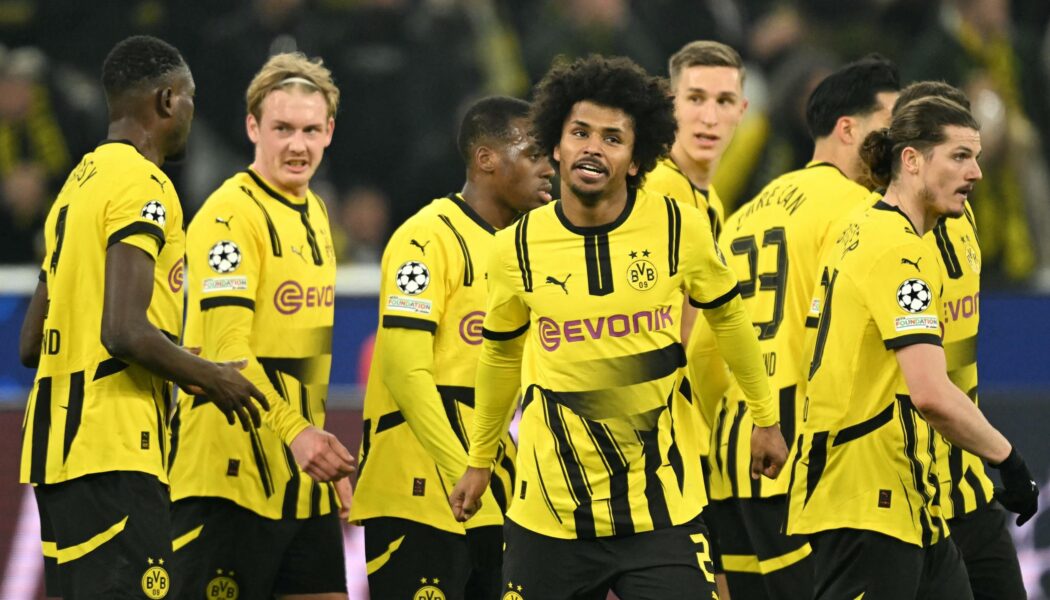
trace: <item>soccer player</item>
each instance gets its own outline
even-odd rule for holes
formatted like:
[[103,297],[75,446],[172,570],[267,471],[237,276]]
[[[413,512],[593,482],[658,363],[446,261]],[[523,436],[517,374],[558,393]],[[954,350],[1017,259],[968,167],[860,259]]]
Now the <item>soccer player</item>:
[[329,600],[347,597],[339,505],[350,499],[348,475],[353,469],[352,457],[333,435],[323,431],[331,353],[336,258],[324,203],[308,187],[333,136],[339,93],[324,65],[297,52],[272,55],[250,82],[246,95],[248,136],[256,146],[252,166],[226,180],[203,204],[187,233],[188,303],[185,344],[201,348],[202,356],[218,359],[248,359],[247,376],[269,399],[272,410],[263,426],[229,433],[219,414],[195,396],[181,397],[172,425],[172,455],[169,467],[173,498],[172,535],[178,596],[189,597],[308,598]]
[[[719,245],[740,282],[744,305],[757,330],[769,380],[780,405],[781,425],[786,441],[794,441],[798,389],[804,386],[803,352],[806,318],[819,277],[818,265],[822,248],[838,234],[833,225],[871,199],[871,192],[858,182],[867,179],[867,170],[861,163],[859,149],[868,132],[887,126],[900,84],[896,66],[880,59],[864,59],[844,66],[825,78],[814,90],[807,101],[807,121],[814,140],[814,155],[805,168],[779,176],[727,220]],[[749,478],[749,441],[753,422],[742,391],[734,381],[718,405],[711,444],[709,492],[712,501],[704,513],[708,525],[720,541],[728,584],[735,598],[806,598],[812,589],[811,566],[806,559],[811,550],[803,536],[786,537],[781,529],[786,509],[787,476],[772,481]]]
[[[937,464],[939,476],[942,513],[949,525],[952,540],[962,553],[975,600],[1023,600],[1026,596],[1016,551],[1007,524],[1007,514],[993,496],[993,486],[979,457],[946,442],[941,436],[937,436]],[[943,344],[949,379],[977,404],[978,375],[975,343],[978,331],[981,254],[973,212],[967,199],[962,217],[940,219],[923,240],[936,250],[941,268],[944,311]],[[898,113],[909,101],[928,96],[938,96],[951,100],[969,110],[969,101],[962,91],[944,82],[924,81],[911,84],[902,91],[893,110]]]
[[20,343],[22,363],[38,367],[25,418],[20,481],[34,485],[40,516],[47,595],[68,598],[163,598],[170,590],[170,503],[166,486],[167,423],[172,381],[201,393],[233,421],[235,414],[245,426],[260,419],[253,397],[266,409],[266,398],[237,371],[243,364],[216,364],[197,357],[176,345],[181,325],[184,241],[181,204],[172,184],[159,167],[184,149],[194,111],[194,81],[188,67],[177,49],[154,37],[134,36],[116,44],[105,60],[101,73],[109,110],[108,139],[82,158],[65,183],[46,220],[46,253],[40,278],[23,325]]
[[537,87],[532,115],[538,143],[558,161],[562,200],[526,214],[515,226],[497,234],[489,269],[489,294],[477,380],[476,408],[467,469],[449,497],[457,519],[476,514],[520,385],[524,395],[514,497],[506,517],[503,598],[592,598],[612,589],[623,599],[715,596],[703,521],[696,519],[706,500],[698,471],[696,430],[699,413],[691,405],[689,382],[681,376],[686,357],[680,341],[680,317],[684,291],[712,323],[726,356],[746,388],[758,428],[753,438],[753,473],[775,476],[786,454],[753,330],[740,303],[735,277],[718,256],[707,220],[701,212],[639,188],[643,179],[674,139],[675,121],[666,86],[626,59],[595,56],[554,67]]
[[870,133],[861,150],[875,183],[888,186],[882,201],[851,216],[822,264],[823,284],[813,300],[819,319],[813,343],[796,457],[791,466],[787,533],[809,534],[813,549],[816,598],[973,598],[957,545],[945,542],[948,531],[942,512],[935,452],[936,434],[1000,468],[1005,490],[998,499],[1023,522],[1035,514],[1038,490],[1020,454],[982,415],[972,400],[949,380],[941,342],[942,278],[935,252],[922,238],[943,217],[962,217],[968,195],[982,175],[977,160],[981,150],[978,126],[966,108],[943,98],[922,98],[906,104],[893,117],[889,128]]
[[495,473],[485,494],[481,512],[465,525],[454,518],[446,494],[466,467],[475,396],[475,377],[490,275],[486,270],[498,230],[508,227],[520,214],[551,201],[553,167],[528,132],[528,103],[514,98],[492,97],[475,102],[466,112],[458,136],[458,146],[466,167],[466,182],[461,192],[436,199],[404,223],[389,240],[381,265],[380,322],[365,400],[364,430],[356,495],[350,518],[363,524],[369,586],[373,598],[419,598],[438,593],[449,599],[500,598],[503,516],[513,492],[514,444],[506,430],[496,446]]

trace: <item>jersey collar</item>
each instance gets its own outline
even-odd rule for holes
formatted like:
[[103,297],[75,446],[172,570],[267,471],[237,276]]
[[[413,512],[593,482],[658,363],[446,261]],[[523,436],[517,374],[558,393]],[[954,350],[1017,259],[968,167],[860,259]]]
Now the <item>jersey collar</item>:
[[912,233],[920,237],[917,229],[906,214],[897,206],[891,205],[880,199],[872,207],[876,209],[891,212],[896,212],[908,222]]
[[[260,176],[250,168],[244,170],[244,172],[249,175],[258,186],[274,199],[288,207],[301,213],[306,213],[308,210],[308,200],[301,203],[292,202],[285,196],[273,188]],[[309,198],[309,190],[306,197]]]
[[471,219],[479,226],[487,232],[494,235],[497,230],[490,224],[485,221],[469,204],[464,201],[459,193],[451,193],[446,198],[452,201]]
[[665,159],[671,169],[683,177],[690,186],[693,191],[703,196],[706,201],[709,198],[708,189],[703,189],[694,184],[675,161],[669,156]]
[[571,232],[579,235],[586,236],[606,234],[617,228],[626,221],[632,211],[636,200],[637,188],[629,187],[627,191],[627,199],[624,208],[619,216],[613,221],[607,224],[590,227],[583,227],[577,226],[571,223],[564,213],[563,208],[563,200],[560,199],[555,202],[555,212],[562,225]]
[[820,167],[830,167],[834,169],[838,172],[844,177],[848,178],[842,170],[838,167],[832,163],[825,161],[810,161],[805,167],[806,169]]

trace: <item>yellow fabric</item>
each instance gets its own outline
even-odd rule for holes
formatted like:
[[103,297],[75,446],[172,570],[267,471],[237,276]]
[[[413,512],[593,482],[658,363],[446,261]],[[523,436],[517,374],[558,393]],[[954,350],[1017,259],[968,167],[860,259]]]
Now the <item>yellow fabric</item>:
[[172,542],[172,551],[176,552],[198,538],[203,530],[204,525],[201,525],[176,538]]
[[147,317],[152,324],[174,338],[180,330],[182,319],[182,260],[185,245],[181,206],[173,186],[161,170],[126,143],[106,143],[84,156],[67,180],[48,215],[44,232],[46,252],[43,266],[50,302],[44,325],[44,343],[36,378],[26,409],[20,475],[22,483],[55,483],[94,473],[122,470],[149,473],[166,483],[167,412],[171,385],[138,366],[128,366],[112,358],[99,341],[103,308],[106,252],[111,242],[138,246],[155,260],[154,287]]
[[64,548],[58,548],[54,542],[43,542],[43,553],[45,557],[55,558],[58,564],[64,564],[83,557],[120,534],[125,529],[128,519],[127,515],[125,517],[105,530],[93,536],[89,540]]
[[780,421],[779,408],[770,395],[770,389],[765,367],[760,357],[761,351],[749,318],[743,307],[741,299],[737,297],[720,307],[705,310],[704,314],[714,333],[720,352],[734,374],[734,381],[742,392],[755,424],[761,427],[769,427]]
[[812,306],[821,314],[814,338],[807,390],[790,477],[787,534],[799,534],[846,528],[875,531],[925,548],[948,535],[938,502],[933,429],[911,405],[894,349],[917,343],[940,344],[941,274],[931,247],[917,236],[906,216],[896,208],[880,202],[850,217],[845,228],[822,262],[827,284],[815,292]]
[[[479,373],[471,464],[484,464],[495,456],[499,430],[513,401],[512,383],[488,384],[486,363],[511,371],[520,362],[520,387],[523,391],[523,415],[519,428],[518,485],[507,517],[531,531],[557,538],[588,538],[635,533],[683,523],[696,516],[706,501],[699,462],[700,418],[683,377],[683,359],[679,324],[684,291],[701,307],[716,308],[736,296],[736,279],[719,258],[707,220],[699,210],[642,190],[630,193],[623,214],[608,226],[577,228],[564,217],[560,201],[526,214],[514,227],[496,234],[496,247],[488,269],[489,287],[482,366]],[[525,337],[520,352],[505,340]]]
[[366,563],[366,574],[371,575],[384,566],[390,559],[393,554],[400,546],[404,540],[405,536],[401,536],[389,544],[387,550],[382,554]]
[[[976,354],[979,321],[980,275],[982,262],[981,251],[972,211],[968,203],[964,217],[942,220],[935,229],[924,236],[924,241],[933,248],[941,267],[944,286],[943,298],[944,346],[949,378],[977,403],[978,374]],[[969,513],[986,504],[992,497],[993,485],[980,458],[959,448],[954,448],[941,436],[937,436],[937,464],[940,483],[942,512],[946,519]]]
[[189,227],[187,244],[188,290],[185,345],[202,348],[201,357],[222,361],[248,359],[248,365],[241,373],[265,394],[272,409],[263,413],[263,426],[246,433],[238,425],[230,426],[215,405],[181,394],[173,434],[176,451],[170,469],[172,500],[190,497],[222,497],[271,520],[305,518],[330,513],[338,507],[331,484],[317,484],[297,466],[287,446],[309,424],[324,428],[330,366],[336,265],[327,214],[321,199],[309,191],[305,201],[284,196],[252,171],[243,171],[226,180],[205,202]]
[[[494,229],[458,196],[435,200],[397,229],[386,246],[381,264],[380,320],[364,403],[363,439],[359,455],[358,481],[349,519],[355,522],[378,517],[402,518],[454,533],[465,533],[465,526],[454,519],[446,497],[466,468],[474,410],[475,371],[481,350],[481,329],[488,286],[485,269],[494,241]],[[482,497],[482,510],[466,523],[466,528],[501,524],[513,491],[515,447],[505,425],[497,434],[495,456],[483,466],[494,468],[491,486]],[[410,286],[408,272],[417,274]]]
[[[721,250],[740,281],[743,302],[758,332],[766,372],[775,397],[795,400],[790,414],[781,414],[781,429],[790,445],[801,405],[806,372],[802,356],[806,329],[805,322],[819,277],[819,262],[824,248],[835,242],[846,217],[860,207],[873,205],[877,198],[865,188],[846,177],[839,169],[828,163],[811,162],[806,167],[778,177],[728,219],[720,240]],[[750,478],[750,437],[754,414],[737,406],[745,397],[738,382],[732,379],[712,428],[715,435],[710,444],[717,454],[711,460],[710,494],[713,499],[767,497],[786,494],[788,476],[755,481]]]
[[740,555],[722,554],[722,561],[724,569],[728,572],[740,572],[766,575],[790,566],[804,559],[811,554],[812,548],[808,543],[792,551],[776,557],[760,560],[756,555]]

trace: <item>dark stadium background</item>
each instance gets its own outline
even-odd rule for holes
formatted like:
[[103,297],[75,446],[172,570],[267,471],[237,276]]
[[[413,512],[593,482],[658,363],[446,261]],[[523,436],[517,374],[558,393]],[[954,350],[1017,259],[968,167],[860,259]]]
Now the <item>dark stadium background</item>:
[[[1024,453],[1043,488],[1042,505],[1050,504],[1050,443],[1045,432],[1050,419],[1050,318],[1050,101],[1050,3],[1045,0],[443,0],[231,0],[226,2],[141,0],[0,0],[0,341],[0,600],[41,598],[39,542],[32,494],[17,482],[23,407],[32,372],[19,366],[16,341],[41,254],[40,227],[52,199],[75,161],[105,135],[105,106],[97,81],[102,59],[113,44],[132,33],[156,34],[182,49],[198,86],[197,113],[186,161],[165,166],[177,184],[188,218],[223,179],[250,162],[251,150],[243,131],[244,88],[269,53],[297,49],[325,59],[343,93],[334,141],[313,186],[328,202],[340,260],[329,428],[356,450],[360,434],[360,401],[376,318],[377,261],[390,231],[430,199],[461,188],[463,172],[453,141],[461,108],[476,97],[497,93],[524,97],[557,55],[577,56],[591,52],[628,55],[652,72],[665,73],[665,58],[691,39],[718,39],[739,49],[747,64],[746,94],[752,103],[714,180],[730,211],[776,176],[804,164],[812,149],[801,117],[806,95],[819,78],[839,64],[876,50],[899,63],[905,81],[940,78],[967,90],[982,125],[984,178],[974,198],[983,255],[979,356],[981,408]],[[1045,512],[1015,534],[1031,599],[1050,598],[1050,519]],[[359,530],[346,529],[351,598],[366,598]]]

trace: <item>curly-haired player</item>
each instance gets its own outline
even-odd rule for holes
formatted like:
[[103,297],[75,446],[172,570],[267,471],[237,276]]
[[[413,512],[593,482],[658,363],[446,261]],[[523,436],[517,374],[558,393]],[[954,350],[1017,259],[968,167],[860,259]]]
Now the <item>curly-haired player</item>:
[[[519,387],[524,393],[515,489],[504,530],[503,599],[604,598],[610,588],[623,600],[715,597],[704,524],[697,517],[706,500],[699,461],[698,412],[691,403],[690,383],[682,375],[686,357],[679,335],[683,292],[704,312],[718,335],[727,360],[744,385],[757,424],[774,425],[777,419],[753,328],[743,310],[735,277],[718,255],[708,222],[698,210],[638,189],[642,179],[671,144],[676,130],[672,104],[664,84],[626,59],[595,56],[553,68],[537,87],[532,114],[537,143],[552,154],[560,169],[561,200],[529,212],[514,225],[498,233],[488,267],[488,301],[476,381],[476,402],[467,469],[449,498],[456,518],[464,521],[478,511]],[[786,457],[786,447],[777,427],[768,427],[773,434],[759,439],[753,472],[775,477]]]

